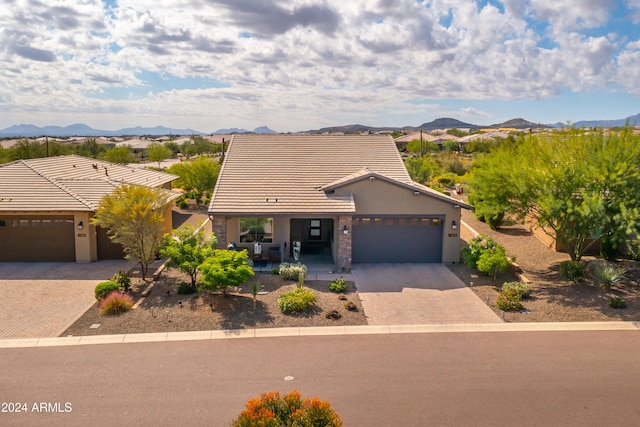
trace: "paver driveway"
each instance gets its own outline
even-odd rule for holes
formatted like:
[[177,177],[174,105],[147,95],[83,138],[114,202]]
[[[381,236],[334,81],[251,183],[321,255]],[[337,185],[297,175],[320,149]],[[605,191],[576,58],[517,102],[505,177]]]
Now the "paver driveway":
[[443,264],[357,264],[353,266],[352,273],[369,325],[397,325],[445,323],[500,323],[501,319]]
[[94,289],[98,283],[111,277],[120,269],[128,270],[131,266],[129,262],[122,260],[107,260],[87,264],[69,263],[0,263],[0,338],[21,338],[54,337],[60,334],[95,302]]

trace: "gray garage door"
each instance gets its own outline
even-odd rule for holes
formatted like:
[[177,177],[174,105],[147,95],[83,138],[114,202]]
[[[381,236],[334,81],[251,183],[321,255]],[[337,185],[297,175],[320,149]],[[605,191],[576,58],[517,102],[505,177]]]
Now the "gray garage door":
[[440,263],[442,259],[442,245],[443,221],[439,218],[425,218],[377,217],[354,217],[352,228],[352,259],[354,263]]
[[0,220],[0,262],[76,262],[75,253],[74,222],[73,216],[13,216],[2,216]]

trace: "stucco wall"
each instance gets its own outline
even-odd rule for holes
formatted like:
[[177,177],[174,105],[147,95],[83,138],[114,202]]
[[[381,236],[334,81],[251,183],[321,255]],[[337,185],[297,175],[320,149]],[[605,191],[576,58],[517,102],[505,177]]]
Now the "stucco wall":
[[[431,215],[444,217],[442,257],[444,263],[459,262],[460,258],[460,236],[459,238],[461,215],[460,208],[455,208],[454,205],[423,194],[414,195],[413,191],[380,179],[365,179],[336,189],[336,194],[352,194],[357,208],[356,215]],[[456,221],[456,230],[452,229],[452,221]]]

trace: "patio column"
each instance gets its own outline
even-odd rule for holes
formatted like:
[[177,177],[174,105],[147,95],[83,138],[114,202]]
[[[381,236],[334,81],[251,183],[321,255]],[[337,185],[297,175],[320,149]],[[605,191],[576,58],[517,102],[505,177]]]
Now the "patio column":
[[212,219],[212,230],[214,234],[217,238],[217,249],[227,249],[228,242],[227,241],[227,233],[226,216],[213,216]]
[[338,251],[337,260],[338,268],[350,272],[352,260],[352,215],[341,215],[338,219]]

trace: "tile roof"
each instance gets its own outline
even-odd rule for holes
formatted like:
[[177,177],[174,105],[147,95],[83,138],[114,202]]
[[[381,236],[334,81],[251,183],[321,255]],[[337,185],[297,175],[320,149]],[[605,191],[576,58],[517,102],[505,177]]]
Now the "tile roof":
[[104,195],[109,194],[121,184],[133,184],[151,187],[159,187],[177,178],[177,176],[166,173],[120,165],[74,155],[34,159],[20,160],[0,166],[0,211],[94,211]]
[[227,214],[350,213],[356,212],[353,197],[336,195],[324,191],[329,186],[352,180],[372,172],[393,181],[408,186],[414,186],[391,136],[366,135],[277,135],[235,135],[230,143],[209,209],[210,214]]

